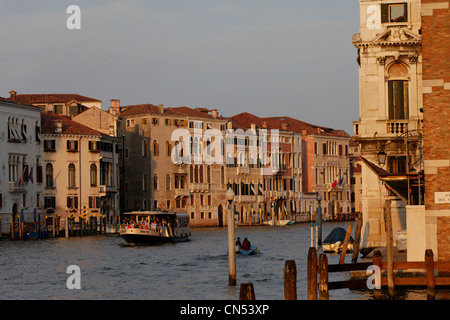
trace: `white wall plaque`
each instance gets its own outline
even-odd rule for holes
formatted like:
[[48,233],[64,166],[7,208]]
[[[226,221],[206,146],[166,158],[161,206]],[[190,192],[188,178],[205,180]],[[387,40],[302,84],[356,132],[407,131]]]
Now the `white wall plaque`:
[[436,204],[443,203],[450,203],[450,192],[435,192],[435,202]]

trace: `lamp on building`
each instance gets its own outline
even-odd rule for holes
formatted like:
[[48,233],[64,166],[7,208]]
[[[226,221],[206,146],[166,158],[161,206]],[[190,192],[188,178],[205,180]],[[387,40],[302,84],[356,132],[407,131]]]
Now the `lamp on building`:
[[387,155],[384,151],[380,151],[377,155],[378,159],[378,164],[379,162],[380,166],[384,166],[384,165],[386,162]]
[[234,219],[234,213],[232,209],[232,203],[234,199],[235,195],[234,191],[230,188],[226,191],[226,198],[228,202],[228,248],[229,270],[229,285],[236,285],[236,249],[235,240]]

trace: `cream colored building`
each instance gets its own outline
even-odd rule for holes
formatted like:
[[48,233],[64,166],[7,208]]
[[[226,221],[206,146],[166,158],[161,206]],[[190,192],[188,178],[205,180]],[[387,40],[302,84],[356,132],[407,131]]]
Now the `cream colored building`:
[[[394,239],[397,231],[406,228],[405,204],[420,203],[421,199],[418,186],[420,182],[419,173],[422,169],[421,156],[422,116],[422,81],[421,28],[421,4],[419,0],[401,1],[370,1],[360,0],[360,18],[359,33],[353,36],[352,43],[358,50],[359,76],[359,120],[354,122],[353,138],[360,146],[362,165],[362,188],[361,199],[364,225],[362,229],[363,247],[384,246],[386,242],[383,210],[386,200],[391,200]],[[385,164],[379,163],[377,155],[388,155]]]
[[42,141],[43,191],[43,205],[46,215],[60,215],[63,219],[69,210],[73,211],[75,217],[82,215],[85,208],[87,216],[92,215],[97,218],[102,214],[106,214],[108,223],[115,223],[119,215],[119,169],[118,138],[107,135],[74,121],[64,116],[42,112]]
[[[221,226],[226,224],[225,175],[225,165],[223,157],[219,157],[217,162],[208,164],[203,157],[210,142],[206,140],[205,132],[209,130],[217,130],[220,136],[225,137],[226,120],[219,116],[217,110],[212,109],[180,107],[174,108],[166,108],[162,105],[139,105],[120,107],[119,135],[123,136],[124,150],[124,166],[122,172],[124,179],[123,194],[125,211],[136,210],[155,210],[185,212],[190,213],[190,222],[192,226]],[[211,156],[221,155],[223,142],[215,141]],[[175,157],[177,153],[185,161],[178,161]],[[177,133],[185,135],[183,140]],[[188,141],[183,145],[178,141]]]

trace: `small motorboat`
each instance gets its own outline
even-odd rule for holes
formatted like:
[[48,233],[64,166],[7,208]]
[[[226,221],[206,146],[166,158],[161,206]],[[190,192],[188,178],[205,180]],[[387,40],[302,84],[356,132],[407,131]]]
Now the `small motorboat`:
[[253,255],[257,253],[258,251],[257,247],[253,245],[251,245],[249,250],[243,250],[241,249],[239,250],[239,254],[244,255]]
[[[340,227],[338,227],[333,229],[327,237],[323,240],[322,244],[322,248],[324,252],[330,252],[339,253],[342,251],[342,247],[344,243],[346,234],[346,230]],[[353,250],[353,243],[354,241],[352,237],[350,236],[349,242],[347,248],[347,253],[352,252]]]

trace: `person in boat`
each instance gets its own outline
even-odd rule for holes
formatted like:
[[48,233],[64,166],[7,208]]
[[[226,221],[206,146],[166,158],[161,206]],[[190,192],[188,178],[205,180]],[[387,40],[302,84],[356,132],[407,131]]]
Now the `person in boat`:
[[250,241],[246,238],[245,238],[242,244],[242,250],[247,251],[249,250],[251,246]]
[[241,249],[242,245],[240,239],[240,237],[238,237],[236,241],[236,251],[242,250]]

